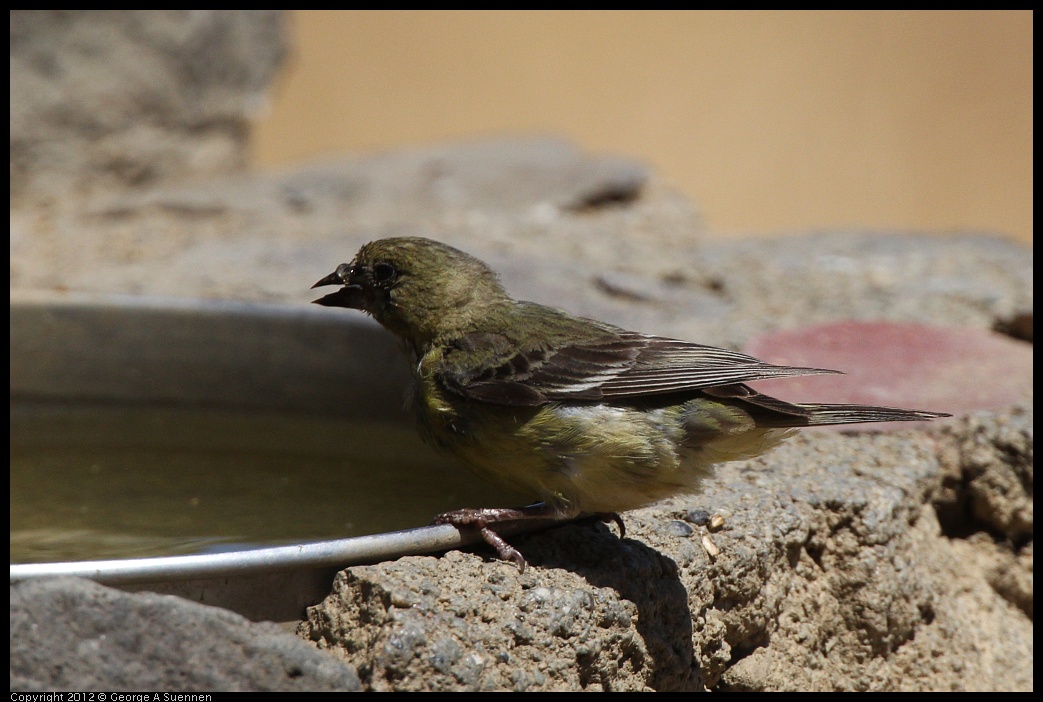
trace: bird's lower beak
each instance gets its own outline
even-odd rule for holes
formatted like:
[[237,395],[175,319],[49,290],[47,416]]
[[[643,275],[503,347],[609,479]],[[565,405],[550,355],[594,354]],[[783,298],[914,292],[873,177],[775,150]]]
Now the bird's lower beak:
[[364,299],[361,285],[349,285],[313,301],[314,304],[318,304],[324,306],[336,306],[354,309],[364,309]]

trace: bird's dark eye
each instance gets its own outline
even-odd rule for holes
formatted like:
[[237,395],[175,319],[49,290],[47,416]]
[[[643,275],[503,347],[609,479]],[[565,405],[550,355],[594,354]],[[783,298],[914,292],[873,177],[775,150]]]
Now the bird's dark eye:
[[376,282],[382,283],[391,281],[396,277],[397,273],[396,269],[393,264],[386,262],[378,262],[373,265],[373,277]]

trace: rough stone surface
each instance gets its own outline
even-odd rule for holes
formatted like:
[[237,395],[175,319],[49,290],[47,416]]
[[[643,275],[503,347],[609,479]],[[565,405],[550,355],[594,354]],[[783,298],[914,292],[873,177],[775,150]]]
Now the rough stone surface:
[[19,10],[10,12],[11,92],[11,194],[13,203],[36,206],[105,190],[150,186],[180,178],[227,172],[243,167],[250,115],[259,111],[263,94],[283,54],[279,13],[270,11],[170,10]]
[[[524,575],[482,550],[352,568],[342,573],[329,600],[308,613],[299,634],[324,650],[311,659],[272,632],[225,612],[147,595],[125,595],[79,582],[12,586],[12,689],[109,688],[503,690],[1032,690],[1032,399],[903,433],[803,434],[759,460],[723,466],[702,494],[627,513],[625,540],[600,522],[571,525],[514,540],[531,565]],[[739,348],[761,334],[844,320],[883,320],[993,330],[1032,342],[1032,251],[1004,239],[976,233],[940,236],[848,231],[711,243],[694,207],[640,165],[624,158],[592,155],[554,138],[504,139],[412,149],[263,175],[234,172],[242,157],[246,112],[281,54],[277,15],[224,12],[115,13],[40,11],[12,13],[11,291],[85,292],[250,300],[305,306],[315,295],[307,288],[373,238],[405,233],[431,236],[461,247],[492,264],[513,294],[644,331]],[[1023,368],[1006,368],[1028,391],[1033,381]]]
[[[713,537],[723,553],[714,565],[722,571],[709,579],[712,596],[704,605],[704,624],[693,627],[709,684],[716,689],[753,690],[866,690],[1031,689],[1032,626],[1030,617],[994,584],[995,562],[985,565],[970,553],[1025,553],[1024,544],[974,529],[965,518],[962,536],[950,534],[937,517],[948,442],[976,441],[993,448],[1016,442],[1022,451],[1009,461],[1031,471],[1031,411],[1017,410],[997,415],[975,417],[927,434],[806,435],[746,467],[728,467],[698,501],[702,504],[724,503],[742,508],[728,515],[728,529]],[[988,470],[1004,470],[1007,462],[993,453]],[[983,640],[1003,641],[1001,645],[981,647]],[[1029,547],[1027,577],[1031,583],[1031,551]],[[743,564],[751,550],[757,556]]]
[[[597,207],[578,210],[554,204],[591,190],[590,173],[600,173],[604,189],[615,189],[619,171],[632,175],[636,166],[614,158],[589,156],[561,140],[533,139],[440,146],[345,161],[279,175],[241,176],[204,184],[100,196],[78,208],[20,209],[12,214],[11,287],[305,303],[312,298],[309,286],[374,238],[399,234],[423,234],[463,248],[493,265],[515,297],[547,303],[638,330],[736,347],[762,332],[842,319],[886,319],[993,329],[1032,308],[1032,263],[1023,246],[982,235],[934,236],[844,232],[706,244],[696,210],[653,177],[627,201],[609,200]],[[582,174],[570,188],[563,173]]]
[[161,690],[165,692],[211,691],[215,690],[246,691],[359,690],[361,685],[354,669],[326,656],[274,624],[250,622],[237,614],[174,597],[147,593],[124,593],[82,579],[58,578],[12,584],[10,608],[10,688],[19,691],[124,691]]
[[[649,669],[656,664],[636,622],[640,606],[623,598],[612,588],[597,587],[575,573],[558,569],[520,574],[514,564],[498,563],[491,568],[475,555],[453,552],[441,558],[418,558],[343,571],[336,579],[333,593],[324,605],[312,609],[301,633],[364,669],[368,689],[401,691],[508,690],[518,691],[595,689],[612,691],[645,689]],[[658,554],[646,553],[641,566],[650,566],[659,578],[673,571]],[[662,580],[674,589],[674,602],[683,602],[683,593],[674,577]],[[674,671],[687,669],[687,661],[674,655],[670,662]],[[683,650],[691,631],[679,631],[675,640]],[[656,587],[654,581],[648,583],[650,595]]]

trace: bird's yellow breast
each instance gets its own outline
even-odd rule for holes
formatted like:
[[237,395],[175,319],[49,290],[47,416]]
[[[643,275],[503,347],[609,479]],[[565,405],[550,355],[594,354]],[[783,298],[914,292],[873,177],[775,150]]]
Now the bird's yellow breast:
[[415,410],[421,435],[432,445],[457,457],[483,477],[556,505],[563,514],[586,512],[618,512],[643,506],[680,492],[694,491],[700,480],[708,474],[712,461],[697,448],[686,445],[687,426],[683,406],[646,410],[600,403],[565,404],[550,403],[536,407],[501,406],[475,402],[458,396],[441,386],[422,361],[417,367]]

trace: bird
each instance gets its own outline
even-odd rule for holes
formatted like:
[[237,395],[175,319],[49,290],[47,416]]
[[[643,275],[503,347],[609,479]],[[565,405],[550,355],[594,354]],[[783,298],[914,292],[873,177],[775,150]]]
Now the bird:
[[532,496],[538,501],[520,508],[464,508],[438,515],[433,523],[477,530],[500,557],[525,569],[525,557],[491,527],[501,522],[543,518],[571,519],[587,513],[617,524],[622,538],[626,529],[619,514],[675,495],[697,493],[716,463],[754,458],[774,447],[801,427],[883,421],[919,421],[951,416],[946,413],[852,404],[791,403],[760,393],[746,383],[768,379],[840,373],[834,370],[769,364],[737,351],[628,330],[541,304],[512,299],[490,266],[455,247],[418,235],[377,239],[362,246],[350,263],[344,263],[311,287],[341,286],[314,303],[363,311],[400,339],[409,358],[413,377],[412,405],[420,435],[428,444],[459,459],[481,477]]

